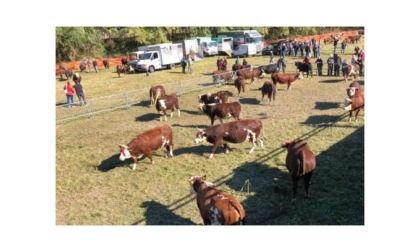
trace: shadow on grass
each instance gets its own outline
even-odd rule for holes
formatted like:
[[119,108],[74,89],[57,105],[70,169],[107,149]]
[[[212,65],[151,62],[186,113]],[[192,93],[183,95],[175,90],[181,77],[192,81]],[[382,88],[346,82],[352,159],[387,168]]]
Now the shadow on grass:
[[[345,80],[340,77],[335,77],[338,79],[331,79],[325,80],[321,80],[320,83],[334,83],[345,82],[343,81]],[[333,76],[328,76],[331,77]]]
[[150,100],[144,100],[138,103],[132,104],[132,106],[136,106],[147,107],[151,107],[150,104]]
[[300,124],[310,125],[314,125],[331,124],[336,123],[342,120],[346,117],[347,114],[342,114],[342,115],[335,116],[337,115],[318,115],[310,116],[303,122]]
[[117,167],[127,167],[134,162],[133,161],[131,158],[123,161],[120,161],[119,158],[120,154],[116,154],[102,161],[101,164],[97,167],[97,170],[104,172],[108,172],[108,171],[113,169]]
[[321,110],[325,110],[332,109],[340,108],[341,104],[342,103],[334,102],[316,102],[315,105],[315,109]]
[[192,115],[200,115],[204,114],[202,113],[198,110],[198,106],[197,105],[197,109],[196,111],[194,110],[181,110],[181,113],[186,113]]
[[160,115],[157,113],[146,113],[148,114],[144,114],[140,116],[136,117],[136,121],[145,122],[155,120],[159,120]]
[[182,73],[182,69],[179,71],[170,71],[167,73],[176,74],[185,74],[187,73]]
[[132,225],[144,224],[147,225],[196,225],[190,219],[184,218],[173,213],[168,207],[157,202],[152,200],[153,201],[148,201],[141,203],[140,207],[146,209],[145,214],[145,218],[144,218],[133,223]]
[[59,102],[61,103],[56,103],[56,106],[59,106],[67,104],[67,102]]
[[205,129],[211,126],[210,124],[208,125],[183,125],[177,124],[173,124],[170,126],[175,127],[188,128],[192,128],[196,129],[197,128],[201,129]]
[[242,104],[254,105],[259,104],[260,104],[260,100],[259,100],[255,98],[239,98],[239,102]]
[[[204,157],[208,157],[209,153],[210,155],[211,146],[201,145],[194,145],[196,146],[185,147],[174,149],[173,152],[174,156],[179,156],[185,154],[194,154],[198,156]],[[217,149],[215,154],[218,152]],[[193,142],[193,138],[192,141],[190,142]]]

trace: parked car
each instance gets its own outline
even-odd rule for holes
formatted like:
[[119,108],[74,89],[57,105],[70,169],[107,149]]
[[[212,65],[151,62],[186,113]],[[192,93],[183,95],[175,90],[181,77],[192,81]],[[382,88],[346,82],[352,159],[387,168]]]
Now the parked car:
[[286,39],[282,39],[275,42],[273,42],[271,43],[262,50],[262,55],[270,55],[271,53],[272,50],[274,54],[275,55],[280,55],[278,50],[279,45],[283,43],[286,43],[287,41]]
[[238,57],[236,56],[242,57],[255,56],[257,52],[256,49],[256,45],[252,43],[248,44],[243,44],[239,45],[236,49],[232,51],[232,57]]

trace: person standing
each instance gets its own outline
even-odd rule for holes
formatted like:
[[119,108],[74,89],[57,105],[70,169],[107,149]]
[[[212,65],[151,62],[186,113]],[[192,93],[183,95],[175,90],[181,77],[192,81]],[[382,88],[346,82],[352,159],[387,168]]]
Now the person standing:
[[238,65],[240,64],[239,57],[238,55],[235,61],[235,64]]
[[274,60],[274,55],[273,51],[270,51],[270,59],[269,64],[273,64],[274,63],[273,58]]
[[187,57],[188,71],[191,75],[193,72],[193,63],[192,58],[190,54],[187,55]]
[[334,54],[334,75],[338,77],[339,75],[340,77],[340,70],[342,62],[341,57],[337,55],[339,54]]
[[93,59],[92,63],[93,65],[93,67],[96,73],[98,73],[98,68],[97,64],[98,66],[96,59]]
[[184,55],[183,58],[181,60],[182,73],[185,74],[186,73],[185,70],[187,63]]
[[330,54],[330,56],[327,60],[328,67],[327,74],[328,76],[332,76],[333,74],[334,59],[333,54]]
[[341,53],[344,54],[345,54],[345,50],[347,46],[347,44],[345,40],[346,39],[343,39],[341,45]]
[[91,68],[91,62],[89,58],[88,59],[86,63],[86,64],[88,68],[88,72],[90,72]]
[[87,103],[84,95],[83,88],[80,82],[76,81],[75,85],[73,86],[74,88],[79,101],[80,106],[88,104]]
[[74,88],[71,86],[70,82],[66,82],[68,83],[64,86],[64,91],[66,95],[67,102],[67,106],[70,107],[74,106],[74,101],[73,96],[75,92]]
[[360,76],[364,76],[364,66],[365,54],[363,50],[360,50],[360,53],[358,55],[358,60],[357,60],[359,65],[360,71],[359,69]]
[[318,74],[318,76],[322,76],[323,59],[322,61],[322,59],[319,55],[317,59],[315,62],[317,66]]

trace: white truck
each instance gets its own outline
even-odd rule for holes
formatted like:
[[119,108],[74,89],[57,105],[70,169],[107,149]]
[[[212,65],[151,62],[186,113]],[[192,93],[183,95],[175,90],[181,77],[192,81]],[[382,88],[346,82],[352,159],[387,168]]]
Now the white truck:
[[219,55],[226,55],[231,56],[233,45],[233,38],[231,37],[224,37],[220,38],[213,38],[211,39],[217,43],[217,46]]
[[218,50],[217,43],[210,38],[212,37],[198,37],[196,38],[201,51],[203,52],[203,56],[211,56],[216,55],[218,54]]
[[136,72],[145,72],[147,71],[151,73],[159,69],[166,68],[170,69],[176,64],[180,63],[183,56],[183,51],[181,43],[164,43],[160,44],[145,46],[138,47],[138,51],[130,53],[128,64],[134,68]]

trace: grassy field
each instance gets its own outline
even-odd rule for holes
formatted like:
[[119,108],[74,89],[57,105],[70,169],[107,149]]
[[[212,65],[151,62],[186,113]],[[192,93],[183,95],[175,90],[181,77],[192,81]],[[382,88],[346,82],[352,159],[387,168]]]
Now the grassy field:
[[[160,122],[155,108],[148,107],[147,93],[141,96],[138,103],[126,110],[119,110],[98,114],[91,118],[83,118],[56,124],[56,225],[196,225],[202,223],[194,198],[189,192],[188,177],[205,174],[208,180],[237,197],[242,203],[247,213],[247,225],[364,225],[364,111],[359,116],[359,122],[348,122],[348,115],[342,108],[347,86],[342,77],[316,76],[297,81],[288,93],[285,85],[278,85],[277,97],[275,106],[267,106],[267,99],[260,105],[261,94],[258,90],[265,80],[271,80],[268,74],[264,80],[258,80],[251,85],[247,83],[245,95],[238,96],[233,84],[209,88],[202,92],[189,92],[181,96],[181,117],[174,116],[166,122]],[[259,118],[264,123],[265,149],[257,148],[253,154],[246,154],[251,146],[248,142],[231,146],[234,150],[225,155],[219,148],[213,159],[208,159],[211,144],[194,145],[196,127],[203,128],[210,126],[209,118],[198,113],[197,96],[201,93],[227,91],[232,95],[229,100],[241,102],[243,119]],[[183,75],[180,68],[158,71],[148,77],[143,73],[118,77],[114,69],[102,70],[98,73],[82,73],[84,90],[87,100],[149,87],[158,84],[173,83],[206,75],[214,71],[217,57],[210,57],[194,63],[194,75]],[[154,165],[147,159],[141,159],[136,171],[130,171],[131,161],[120,162],[118,145],[127,143],[140,132],[165,123],[173,128],[175,145],[173,158],[166,160],[164,148],[154,153]],[[302,187],[298,188],[297,202],[291,203],[291,181],[285,165],[286,152],[280,148],[281,143],[297,138],[305,138],[316,156],[317,164],[310,189],[311,198],[305,201]],[[56,78],[56,104],[66,103],[62,89],[66,82]],[[248,59],[251,64],[268,64],[269,57],[259,55]],[[295,72],[294,62],[303,60],[299,58],[288,57],[287,72]],[[332,45],[327,45],[323,48],[324,72],[326,74],[326,58],[332,51]],[[354,45],[349,45],[343,58],[350,60]],[[229,70],[235,59],[228,58]],[[359,82],[364,85],[364,77]],[[360,47],[364,49],[362,39]]]

